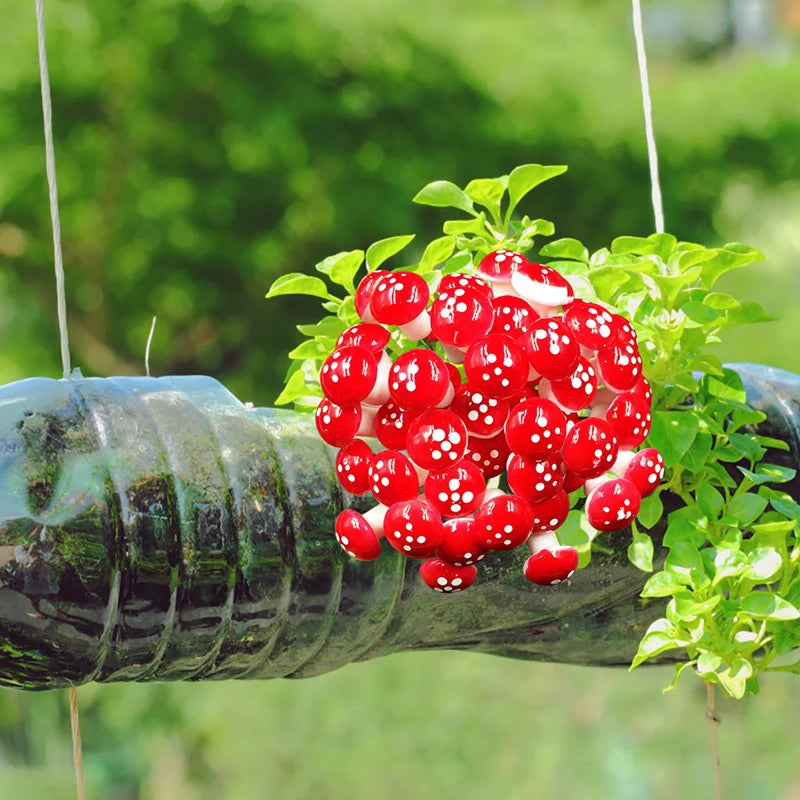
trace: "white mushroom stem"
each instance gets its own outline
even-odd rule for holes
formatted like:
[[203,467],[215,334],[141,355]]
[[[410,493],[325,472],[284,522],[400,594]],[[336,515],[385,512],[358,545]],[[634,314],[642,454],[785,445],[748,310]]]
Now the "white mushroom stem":
[[529,303],[536,313],[538,313],[540,317],[547,318],[557,316],[559,313],[559,306],[552,306],[536,302],[525,298]]
[[496,487],[492,487],[487,485],[487,488],[482,501],[482,505],[486,503],[495,498],[505,494],[505,492],[500,489]]
[[636,455],[633,450],[620,450],[616,460],[610,470],[618,477],[623,477],[628,467]]
[[374,531],[378,538],[384,537],[384,519],[388,509],[387,505],[379,504],[370,509],[362,515],[364,519]]
[[590,406],[589,413],[589,417],[601,418],[605,419],[610,404],[600,403],[602,404],[594,404]]
[[538,390],[539,396],[552,402],[567,415],[573,413],[573,410],[566,407],[560,404],[552,390],[551,381],[543,378],[539,381]]
[[497,279],[491,280],[487,278],[485,279],[490,282],[491,287],[494,297],[509,296],[507,295],[516,296],[520,296],[517,290],[512,285],[511,280],[501,280]]
[[450,404],[454,396],[455,392],[452,382],[450,382],[444,397],[436,406],[436,408],[447,408]]
[[442,342],[445,355],[450,362],[454,364],[462,364],[465,356],[466,348],[462,349]]
[[376,438],[376,417],[379,407],[362,403],[361,406],[362,415],[361,422],[357,431],[356,436],[371,438]]
[[527,380],[528,383],[533,383],[538,382],[542,377],[537,373],[533,367],[529,365],[529,370]]
[[586,480],[584,484],[584,488],[587,498],[587,499],[592,492],[610,480],[614,478],[607,473],[599,477]]
[[431,326],[430,317],[428,311],[424,309],[414,319],[409,322],[399,326],[400,330],[405,337],[412,341],[419,341],[429,336],[431,332]]
[[373,406],[380,406],[389,399],[388,378],[390,369],[393,362],[385,351],[382,353],[377,365],[378,369],[375,383],[372,389],[364,401],[366,404]]
[[532,556],[543,550],[552,550],[558,548],[560,545],[554,531],[547,531],[546,532],[533,534],[526,540]]

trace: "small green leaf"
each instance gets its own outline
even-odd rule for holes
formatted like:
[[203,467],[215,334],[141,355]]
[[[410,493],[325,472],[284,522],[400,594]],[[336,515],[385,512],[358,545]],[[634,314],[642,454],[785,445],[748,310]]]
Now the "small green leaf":
[[755,441],[753,436],[736,433],[730,433],[729,438],[730,444],[746,459],[752,463],[760,460],[764,455],[766,451]]
[[706,674],[715,672],[722,665],[723,661],[722,657],[714,653],[708,652],[704,652],[698,657],[697,661],[696,670],[702,677]]
[[750,565],[744,575],[748,579],[759,582],[769,582],[775,579],[782,566],[783,561],[779,552],[773,548],[769,547],[758,547],[748,554],[748,558]]
[[266,298],[284,295],[308,295],[330,300],[336,300],[329,292],[324,282],[319,278],[301,273],[287,273],[274,281],[267,294]]
[[665,694],[675,689],[679,679],[684,670],[694,665],[694,661],[689,661],[676,664],[674,676],[671,682],[661,692]]
[[680,619],[684,621],[692,621],[711,612],[719,603],[722,599],[722,595],[717,594],[704,601],[696,601],[690,592],[680,592],[674,599],[674,606],[675,612]]
[[345,252],[341,252],[326,258],[314,266],[318,271],[329,276],[331,280],[347,289],[348,293],[355,294],[353,279],[364,260],[364,251],[358,250]]
[[473,219],[463,220],[449,220],[443,223],[443,233],[450,235],[457,235],[472,234],[481,235],[486,234],[485,223],[486,218],[485,212],[481,212],[478,216]]
[[508,177],[509,208],[506,213],[509,216],[522,198],[531,190],[542,183],[566,172],[567,166],[545,166],[537,164],[526,164],[513,169]]
[[721,581],[725,579],[741,575],[748,569],[749,565],[745,555],[738,550],[726,548],[717,548],[706,552],[714,555],[712,561],[714,568],[714,577],[711,585],[716,585]]
[[661,571],[656,573],[649,578],[642,590],[641,597],[665,597],[670,596],[683,589],[684,585],[677,580],[675,576],[670,573],[665,571]]
[[759,251],[737,243],[730,243],[714,251],[714,257],[704,262],[702,266],[702,284],[704,288],[709,289],[721,275],[731,270],[740,268],[752,263],[763,260],[763,256]]
[[716,519],[720,514],[724,505],[724,499],[721,493],[715,488],[708,483],[703,483],[698,488],[696,494],[697,503],[705,515],[711,519]]
[[420,190],[413,199],[415,203],[437,207],[454,207],[471,214],[475,214],[472,202],[462,189],[450,181],[440,180],[428,184]]
[[439,264],[448,259],[453,252],[455,247],[455,237],[451,236],[445,236],[434,240],[427,246],[420,262],[420,272],[429,271]]
[[800,611],[794,606],[774,593],[765,591],[755,591],[742,598],[740,606],[742,611],[757,619],[782,620],[791,620],[800,618]]
[[655,411],[652,416],[651,430],[648,439],[648,443],[660,451],[667,466],[673,466],[679,463],[682,457],[689,449],[698,433],[698,420],[690,411]]
[[685,469],[695,472],[701,472],[705,466],[708,456],[712,449],[713,439],[711,435],[700,431],[690,447],[682,457],[680,462]]
[[737,467],[742,473],[756,485],[768,483],[783,483],[791,481],[796,477],[797,471],[793,469],[780,465],[764,463],[760,463],[754,472],[741,466]]
[[395,236],[380,240],[370,245],[366,252],[366,258],[367,270],[371,272],[378,268],[387,260],[402,250],[415,238],[415,234],[405,235]]
[[724,325],[724,329],[728,329],[744,325],[777,320],[778,317],[769,313],[758,303],[754,301],[747,301],[741,305],[739,309],[733,309],[727,312]]
[[752,674],[752,666],[749,661],[742,658],[734,658],[728,668],[721,670],[717,674],[717,679],[720,685],[735,699],[740,699],[744,696],[748,679]]
[[327,316],[315,324],[301,324],[296,326],[299,332],[308,337],[315,337],[319,336],[323,337],[336,338],[345,330],[346,326],[338,317],[332,316]]
[[298,369],[291,376],[287,382],[283,390],[275,401],[275,405],[285,405],[290,403],[303,396],[315,394],[315,389],[306,385],[305,375],[302,369]]
[[540,256],[555,259],[573,260],[588,263],[589,259],[589,251],[579,240],[567,237],[556,240],[545,245],[539,251]]
[[691,301],[680,307],[680,310],[690,318],[694,322],[702,326],[708,325],[718,319],[720,315],[716,310],[701,302]]
[[739,403],[746,403],[747,398],[742,379],[735,371],[725,368],[723,376],[709,375],[703,377],[703,388],[712,396],[725,400],[732,400]]
[[767,501],[764,497],[751,493],[744,493],[733,497],[728,505],[727,511],[728,515],[734,517],[743,528],[753,522],[763,512],[767,505]]
[[644,533],[640,532],[634,526],[633,533],[633,540],[628,548],[628,558],[637,568],[645,572],[652,572],[653,568],[653,553],[654,549],[652,540],[650,536]]
[[324,340],[316,339],[305,341],[289,352],[288,357],[293,360],[304,360],[309,358],[323,360],[332,352],[333,348],[329,339],[327,344]]
[[725,311],[733,309],[737,309],[741,307],[740,303],[734,296],[724,293],[712,292],[703,297],[702,303],[718,311]]
[[667,650],[685,646],[690,642],[685,636],[681,636],[669,623],[666,619],[660,619],[651,624],[641,641],[636,655],[633,660],[631,667],[633,669],[647,659],[655,656]]
[[665,569],[673,574],[679,582],[698,588],[708,583],[708,580],[702,558],[696,546],[686,542],[677,542],[671,548],[665,563]]
[[473,201],[487,208],[495,217],[499,217],[500,207],[500,201],[505,193],[508,179],[506,175],[501,178],[488,178],[471,180],[464,190],[466,195]]
[[663,503],[660,497],[660,492],[656,492],[642,499],[640,510],[636,520],[649,529],[653,527],[661,518],[663,514]]

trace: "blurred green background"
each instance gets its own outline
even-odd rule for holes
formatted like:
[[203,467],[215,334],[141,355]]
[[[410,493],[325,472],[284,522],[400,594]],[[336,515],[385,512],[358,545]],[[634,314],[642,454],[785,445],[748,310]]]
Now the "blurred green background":
[[[596,249],[617,235],[652,233],[649,181],[628,1],[326,0],[130,0],[126,3],[50,0],[48,36],[73,361],[86,375],[141,374],[151,316],[159,316],[150,359],[153,374],[204,372],[219,378],[243,399],[268,406],[277,394],[287,365],[284,353],[300,340],[293,326],[316,313],[315,301],[262,299],[272,279],[286,271],[306,271],[326,255],[401,233],[435,236],[444,216],[409,200],[429,180],[495,176],[523,162],[567,163],[570,171],[533,194],[522,210],[555,221],[558,235],[576,236]],[[670,676],[659,668],[632,673],[520,663],[471,654],[414,653],[356,666],[311,681],[172,686],[91,686],[80,690],[89,795],[134,800],[198,798],[539,797],[667,798],[711,796],[713,784],[702,688],[686,680],[671,696],[658,693]],[[794,0],[661,0],[644,4],[667,230],[710,245],[738,239],[763,250],[766,262],[727,278],[727,289],[783,314],[781,321],[744,332],[721,347],[726,359],[761,361],[800,372],[800,4]],[[0,380],[60,374],[33,3],[4,7],[0,53]],[[769,677],[759,697],[723,705],[722,758],[727,798],[800,798],[800,777],[794,723],[800,689],[790,677]],[[0,693],[0,795],[10,797],[73,798],[66,694]]]

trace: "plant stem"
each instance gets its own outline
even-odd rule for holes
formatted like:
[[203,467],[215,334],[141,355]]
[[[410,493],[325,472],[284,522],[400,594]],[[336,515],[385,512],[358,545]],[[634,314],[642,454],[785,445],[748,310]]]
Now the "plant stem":
[[714,684],[710,682],[706,682],[707,694],[707,702],[706,715],[709,721],[712,753],[714,767],[715,781],[715,796],[716,800],[722,800],[721,776],[719,754],[718,728],[721,721],[715,710],[715,689]]
[[76,784],[77,800],[86,800],[82,752],[82,748],[78,710],[78,701],[76,688],[73,686],[68,689],[73,752],[73,761],[76,780]]

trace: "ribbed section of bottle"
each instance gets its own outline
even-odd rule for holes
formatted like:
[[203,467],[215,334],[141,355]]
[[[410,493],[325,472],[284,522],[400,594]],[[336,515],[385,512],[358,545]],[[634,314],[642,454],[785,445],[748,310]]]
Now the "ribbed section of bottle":
[[[627,560],[628,533],[603,534],[589,567],[558,588],[532,586],[522,575],[525,552],[494,553],[482,563],[478,580],[468,591],[447,597],[430,591],[417,576],[417,566],[387,546],[378,561],[362,563],[344,556],[333,535],[334,519],[344,505],[370,506],[370,500],[344,495],[334,477],[333,452],[317,438],[311,416],[246,407],[212,378],[32,379],[0,387],[0,684],[41,689],[89,681],[302,677],[323,673],[355,661],[409,649],[450,648],[475,650],[520,658],[590,664],[628,664],[647,625],[662,612],[662,604],[638,598],[646,576]],[[800,461],[800,376],[755,365],[736,365],[746,384],[750,401],[769,415],[758,431],[787,442],[791,451],[770,453],[770,459],[796,468]],[[800,479],[786,488],[800,498]],[[657,546],[664,524],[653,532]]]

